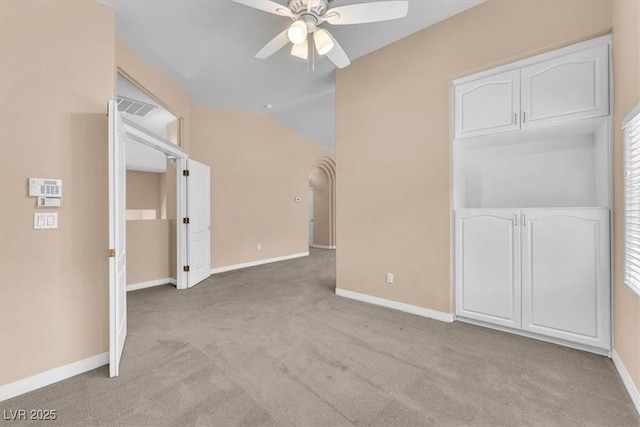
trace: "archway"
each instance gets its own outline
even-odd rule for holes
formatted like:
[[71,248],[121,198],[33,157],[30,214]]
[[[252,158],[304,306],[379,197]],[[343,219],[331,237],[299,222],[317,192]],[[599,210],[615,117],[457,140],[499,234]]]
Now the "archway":
[[[313,220],[313,229],[314,235],[312,239],[310,236],[310,244],[315,247],[330,249],[336,249],[335,211],[336,207],[335,200],[335,187],[336,165],[335,160],[328,156],[324,156],[317,159],[314,163],[309,174],[309,189],[313,188],[313,192],[310,191],[314,198],[313,202],[310,201],[309,206],[313,206],[314,212],[310,212],[309,218]],[[311,233],[312,227],[309,228]]]

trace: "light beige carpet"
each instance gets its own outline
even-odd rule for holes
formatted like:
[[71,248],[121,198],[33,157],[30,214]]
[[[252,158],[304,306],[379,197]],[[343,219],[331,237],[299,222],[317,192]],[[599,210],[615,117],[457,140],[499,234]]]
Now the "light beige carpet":
[[[133,425],[272,426],[281,425],[339,426],[344,425],[415,426],[426,425],[548,426],[593,425],[627,426],[640,425],[640,420],[611,361],[604,357],[461,323],[444,323],[335,296],[335,252],[315,249],[310,257],[216,275],[189,291],[178,291],[169,285],[129,293],[129,331],[119,378],[109,379],[107,366],[0,404],[0,410],[31,409],[57,409],[58,420],[37,425]],[[30,423],[22,421],[14,424],[24,426]]]

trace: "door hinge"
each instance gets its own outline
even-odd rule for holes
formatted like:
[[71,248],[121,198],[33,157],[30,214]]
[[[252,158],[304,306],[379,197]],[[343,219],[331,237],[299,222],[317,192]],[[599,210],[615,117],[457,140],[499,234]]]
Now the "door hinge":
[[111,258],[115,257],[115,249],[108,249],[107,251],[107,255],[110,259]]
[[183,176],[188,177],[189,175],[189,171],[190,170],[186,169],[184,170],[183,171]]
[[183,224],[188,224],[190,223],[190,219],[189,217],[185,217],[184,219],[183,217]]
[[190,267],[187,265],[183,267],[183,271],[185,272],[189,272],[190,271]]

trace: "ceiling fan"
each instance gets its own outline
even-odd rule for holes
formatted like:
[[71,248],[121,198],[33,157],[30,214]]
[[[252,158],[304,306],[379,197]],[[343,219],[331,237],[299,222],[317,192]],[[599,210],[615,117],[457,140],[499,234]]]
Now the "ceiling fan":
[[316,50],[319,55],[325,55],[339,68],[343,68],[349,65],[350,61],[344,50],[328,31],[318,27],[326,22],[332,25],[342,25],[368,23],[397,19],[406,16],[408,11],[408,0],[386,1],[348,5],[329,8],[329,4],[334,0],[288,0],[288,7],[270,0],[232,0],[238,3],[278,15],[290,18],[294,22],[264,46],[254,57],[264,59],[269,57],[289,43],[294,43],[290,54],[307,60],[313,70],[313,61]]

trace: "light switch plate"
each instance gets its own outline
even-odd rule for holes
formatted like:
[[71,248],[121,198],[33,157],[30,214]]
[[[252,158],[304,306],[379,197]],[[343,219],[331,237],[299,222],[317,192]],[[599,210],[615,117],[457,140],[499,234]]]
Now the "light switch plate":
[[45,213],[35,212],[33,218],[33,225],[34,229],[54,229],[58,228],[58,213]]

